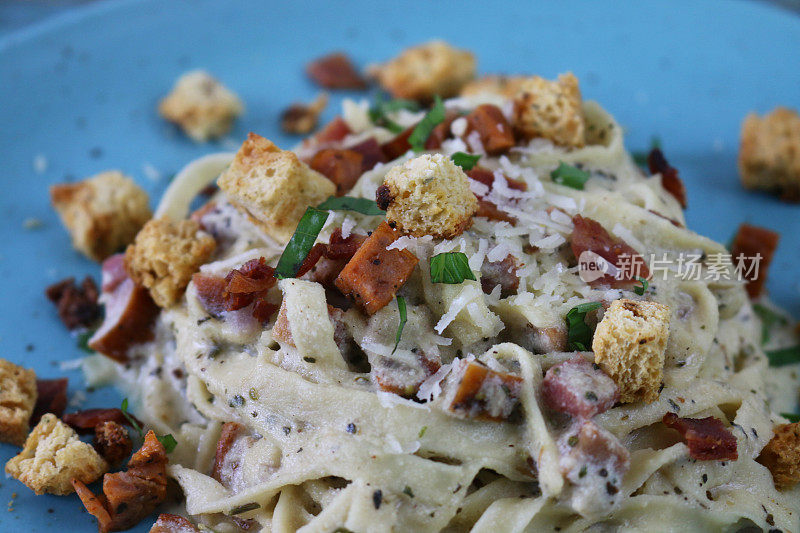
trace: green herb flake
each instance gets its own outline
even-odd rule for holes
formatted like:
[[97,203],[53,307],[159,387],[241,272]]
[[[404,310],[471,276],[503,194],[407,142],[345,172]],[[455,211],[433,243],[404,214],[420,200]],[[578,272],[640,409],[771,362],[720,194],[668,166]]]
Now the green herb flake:
[[587,473],[587,468],[585,464],[584,466],[582,466],[579,472],[578,477],[581,478],[585,477]]
[[129,402],[127,397],[122,400],[121,408],[120,408],[123,415],[126,418],[130,425],[139,435],[141,438],[143,435],[143,431],[140,425],[136,421],[130,414],[128,411]]
[[451,157],[452,161],[457,165],[461,167],[464,171],[468,171],[472,169],[477,163],[480,160],[481,156],[480,154],[469,154],[462,152],[455,152]]
[[593,333],[585,322],[586,314],[603,306],[600,302],[587,302],[579,305],[573,308],[567,313],[566,318],[568,333],[568,345],[570,350],[577,351],[588,351],[591,345]]
[[422,438],[425,434],[428,428],[428,426],[423,426],[420,430],[418,434],[418,438]]
[[470,267],[466,254],[459,252],[448,252],[438,254],[431,257],[429,261],[431,280],[434,283],[459,284],[467,280],[477,280]]
[[788,420],[792,423],[800,422],[800,414],[788,413],[781,413],[782,417],[787,419]]
[[402,492],[411,498],[414,498],[414,494],[412,490],[409,486],[405,486]]
[[313,246],[329,214],[327,210],[323,210],[308,206],[294,233],[279,259],[275,272],[275,277],[282,279],[294,277]]
[[636,294],[641,296],[645,294],[649,287],[649,282],[644,278],[637,276],[635,279],[641,283],[641,286],[634,287],[634,291]]
[[251,400],[256,401],[259,399],[259,395],[257,390],[255,388],[251,388],[249,391],[249,396]]
[[88,346],[89,339],[94,335],[96,329],[91,329],[82,332],[78,334],[77,339],[77,344],[78,348],[85,352],[92,354],[96,352]]
[[236,515],[244,513],[250,511],[258,509],[261,507],[259,503],[255,502],[250,502],[252,503],[245,504],[241,506],[231,509],[230,515]]
[[376,216],[386,214],[377,205],[376,201],[365,198],[359,198],[343,196],[339,197],[332,196],[316,207],[323,210],[348,211],[352,211],[371,216]]
[[787,318],[781,315],[761,304],[754,304],[753,307],[754,312],[758,315],[762,322],[762,332],[761,341],[762,345],[767,343],[769,339],[769,333],[775,326],[784,325],[787,323]]
[[575,435],[573,435],[568,438],[567,443],[570,447],[573,447],[577,445],[578,443],[578,437]]
[[158,441],[164,446],[166,453],[171,453],[176,447],[178,443],[174,437],[170,433],[165,435],[157,437]]
[[418,103],[412,100],[400,99],[395,99],[386,101],[381,93],[375,95],[375,102],[368,112],[371,121],[377,126],[385,128],[394,133],[399,133],[403,131],[403,127],[390,119],[387,115],[404,109],[410,111],[417,111],[419,107]]
[[424,151],[424,146],[434,128],[439,124],[445,120],[445,108],[440,97],[436,95],[433,107],[415,127],[408,139],[408,141],[415,153]]
[[229,406],[233,408],[240,407],[241,407],[245,404],[245,400],[242,396],[237,394],[232,397],[229,403]]
[[576,167],[567,164],[562,161],[556,169],[550,173],[553,182],[579,190],[583,190],[585,184],[590,177],[589,173]]
[[799,345],[777,350],[767,351],[766,354],[769,360],[770,366],[777,367],[800,363],[800,345]]
[[402,333],[405,326],[407,322],[407,311],[405,298],[401,296],[397,296],[396,300],[398,305],[400,320],[396,334],[396,342],[392,352],[392,354],[396,351],[398,346],[401,339]]

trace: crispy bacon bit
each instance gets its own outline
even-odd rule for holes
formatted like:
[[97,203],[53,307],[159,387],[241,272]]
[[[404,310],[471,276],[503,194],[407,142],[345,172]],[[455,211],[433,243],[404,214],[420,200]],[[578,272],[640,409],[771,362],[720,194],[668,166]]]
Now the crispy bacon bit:
[[47,380],[37,379],[36,383],[37,387],[37,397],[33,412],[30,421],[30,427],[36,426],[43,415],[47,413],[52,413],[61,418],[66,407],[67,403],[67,398],[68,378],[60,378]]
[[93,445],[99,454],[113,467],[120,465],[130,454],[132,450],[132,442],[126,429],[119,423],[112,421],[106,421],[99,424],[95,427],[95,437]]
[[[501,210],[493,203],[480,196],[475,195],[478,197],[478,209],[475,216],[485,217],[491,220],[510,222],[513,226],[517,222],[516,218]],[[494,172],[482,167],[476,167],[466,173],[470,178],[479,182],[489,187],[489,193],[492,190],[495,178]],[[527,190],[527,186],[524,182],[506,177],[506,181],[509,188],[522,191]]]
[[512,374],[495,371],[478,361],[463,361],[461,366],[453,369],[448,385],[454,391],[449,394],[447,404],[450,411],[460,416],[482,420],[495,421],[501,421],[508,418],[519,401],[519,395],[522,382],[522,378]]
[[496,106],[491,104],[484,104],[479,106],[467,115],[467,119],[469,128],[468,131],[477,131],[479,135],[484,148],[489,155],[497,155],[507,151],[515,145],[515,140],[512,128],[500,109]]
[[392,356],[383,356],[379,358],[376,364],[371,370],[373,376],[379,388],[385,392],[390,392],[406,398],[414,398],[421,384],[441,368],[441,361],[439,356],[430,356],[420,351],[416,351],[416,360],[412,362]]
[[181,516],[173,514],[161,513],[149,532],[150,533],[194,533],[199,531],[189,520]]
[[93,280],[87,276],[79,287],[75,283],[75,279],[71,277],[49,286],[45,292],[47,298],[57,306],[58,314],[61,320],[67,328],[71,330],[82,327],[87,328],[92,326],[101,316],[101,309],[98,303],[98,290]]
[[[72,413],[63,414],[62,421],[74,429],[80,434],[88,434],[93,432],[97,426],[110,421],[122,425],[130,425],[130,423],[119,408],[95,408]],[[130,416],[141,426],[141,422],[129,413]]]
[[772,259],[777,247],[780,235],[768,229],[743,223],[739,228],[734,240],[731,252],[733,262],[741,271],[747,280],[746,290],[751,298],[756,298],[761,295]]
[[297,103],[293,104],[281,113],[281,128],[286,132],[292,134],[307,134],[314,130],[317,126],[318,118],[320,114],[325,108],[328,102],[328,95],[322,92],[313,102],[309,104]]
[[227,422],[223,424],[221,433],[217,444],[214,463],[211,476],[215,479],[223,483],[222,473],[228,453],[235,440],[241,436],[245,430],[244,425],[234,422]]
[[381,184],[376,190],[376,203],[379,208],[380,209],[385,211],[387,209],[394,199],[390,189],[387,185]]
[[323,145],[331,143],[336,143],[341,141],[352,132],[347,123],[339,115],[326,125],[310,139],[307,141],[319,145]]
[[193,275],[193,280],[199,301],[210,315],[217,316],[226,310],[226,293],[227,281],[223,278],[213,276],[209,276],[197,273]]
[[661,150],[657,148],[653,148],[649,154],[647,160],[649,169],[652,174],[661,174],[663,188],[677,200],[683,209],[687,209],[687,196],[684,184],[680,178],[677,169],[669,165]]
[[335,281],[336,287],[371,315],[387,305],[394,297],[397,291],[408,279],[418,262],[417,256],[407,250],[387,250],[388,246],[400,236],[399,232],[392,228],[384,220],[365,241],[345,267]]
[[306,70],[309,77],[316,83],[322,87],[330,89],[366,89],[367,83],[357,71],[348,57],[342,53],[333,53],[317,59],[307,65]]
[[615,382],[597,365],[593,364],[579,356],[551,368],[547,372],[542,384],[542,395],[545,402],[551,409],[568,414],[575,417],[590,418],[611,408],[619,400],[619,390]]
[[124,270],[124,254],[116,254],[103,261],[103,291],[105,299],[105,317],[102,324],[88,342],[90,348],[120,362],[127,362],[127,351],[132,345],[153,340],[152,325],[160,310],[153,301],[147,289],[135,283]]
[[269,289],[275,286],[274,269],[266,264],[265,258],[261,257],[247,262],[238,269],[234,269],[223,278],[198,274],[193,274],[193,279],[200,302],[209,313],[216,316],[225,311],[235,311],[253,304],[252,315],[257,319],[263,322],[268,320],[278,307],[264,299]]
[[498,284],[501,288],[501,297],[505,298],[517,293],[520,280],[517,274],[520,265],[515,257],[508,255],[502,261],[496,262],[484,262],[481,268],[481,284],[483,293],[490,294]]
[[127,471],[110,474],[105,474],[103,482],[103,494],[96,496],[79,480],[73,479],[72,484],[88,512],[97,518],[100,533],[129,529],[154,510],[166,497],[166,488],[167,484],[166,467],[168,461],[164,447],[158,440],[153,431],[149,431],[141,448],[130,459]]
[[380,145],[375,138],[372,137],[347,149],[360,153],[363,156],[361,173],[371,170],[379,163],[386,163],[386,157],[383,152]]
[[386,159],[389,161],[396,159],[410,150],[411,146],[408,140],[415,127],[410,127],[399,134],[393,139],[385,143],[381,147],[382,151]]
[[537,327],[530,323],[527,323],[523,332],[521,345],[534,353],[539,354],[566,351],[568,347],[568,330],[563,326]]
[[453,121],[459,117],[459,114],[452,112],[448,112],[443,121],[434,127],[425,144],[425,150],[436,150],[440,149],[444,141],[452,137],[451,126]]
[[571,241],[571,248],[576,258],[580,259],[581,254],[588,251],[598,255],[619,269],[619,273],[616,277],[608,273],[589,283],[593,286],[600,285],[610,285],[617,288],[628,286],[636,282],[636,277],[649,278],[650,274],[645,261],[635,250],[622,240],[611,236],[604,227],[594,220],[577,214],[572,220],[574,225]]
[[358,234],[351,233],[347,238],[342,237],[341,229],[337,228],[332,232],[326,249],[325,256],[330,259],[351,259],[367,239],[367,236]]
[[279,305],[276,304],[263,299],[255,301],[252,312],[252,316],[262,324],[268,322],[271,318],[279,309]]
[[327,148],[316,153],[311,160],[310,164],[311,168],[324,175],[336,185],[336,196],[342,196],[349,192],[358,180],[362,173],[364,156],[360,153],[356,151],[347,149],[339,149]]
[[720,420],[714,417],[707,417],[702,419],[680,418],[674,413],[664,414],[662,421],[666,426],[679,432],[689,448],[690,457],[699,460],[738,460],[737,439],[723,424]]

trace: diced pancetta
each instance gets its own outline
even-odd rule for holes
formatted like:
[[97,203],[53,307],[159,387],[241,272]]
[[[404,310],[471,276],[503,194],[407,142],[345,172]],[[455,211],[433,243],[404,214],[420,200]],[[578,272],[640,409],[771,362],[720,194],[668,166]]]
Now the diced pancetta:
[[238,468],[238,464],[232,464],[231,459],[228,455],[235,441],[244,434],[246,428],[241,424],[234,422],[225,422],[222,427],[221,434],[217,444],[212,472],[212,477],[227,486],[230,480],[227,478],[231,471]]
[[590,418],[611,408],[619,400],[619,390],[615,382],[598,366],[577,355],[577,357],[550,368],[547,372],[542,384],[542,396],[546,405],[553,410],[565,413],[577,418]]
[[83,281],[80,286],[76,285],[74,278],[68,278],[48,287],[45,292],[48,299],[56,305],[59,317],[66,327],[71,330],[79,328],[88,328],[95,324],[102,315],[100,306],[98,302],[98,290],[93,280],[87,276]]
[[52,413],[61,418],[67,405],[67,398],[68,378],[59,378],[46,380],[37,379],[36,383],[37,389],[37,397],[33,412],[30,421],[30,427],[36,426],[43,415],[47,413]]
[[687,209],[687,196],[685,186],[680,178],[677,170],[669,164],[660,149],[654,147],[648,155],[647,160],[649,169],[652,174],[660,174],[662,179],[662,184],[665,190],[673,196],[679,203],[683,209]]
[[508,255],[503,260],[496,262],[484,262],[481,268],[481,278],[480,280],[483,292],[489,295],[498,284],[501,289],[501,297],[505,298],[512,295],[516,294],[519,287],[520,278],[517,273],[520,265],[515,257]]
[[386,163],[386,157],[380,145],[374,137],[371,137],[355,145],[348,147],[348,150],[354,151],[362,155],[362,173],[372,169],[379,163]]
[[472,131],[478,132],[483,146],[486,152],[490,155],[497,155],[507,151],[516,144],[512,127],[501,111],[497,106],[490,104],[484,104],[477,107],[467,115],[468,129],[468,133]]
[[518,403],[522,378],[512,374],[493,370],[481,362],[475,361],[463,361],[455,365],[448,378],[446,402],[447,409],[456,415],[461,417],[492,421],[503,421],[509,417]]
[[309,63],[306,68],[307,75],[316,83],[322,87],[330,89],[362,89],[366,87],[367,83],[357,71],[348,57],[342,53],[333,53],[317,59]]
[[761,295],[772,259],[777,247],[779,239],[779,234],[768,229],[743,223],[739,228],[734,240],[731,251],[733,264],[738,268],[747,282],[746,289],[750,298],[756,298]]
[[[79,434],[86,434],[94,432],[95,427],[108,421],[112,421],[121,425],[130,425],[130,422],[119,408],[95,408],[71,413],[63,414],[62,421],[71,427]],[[129,413],[128,414],[135,422],[141,426],[141,422]]]
[[671,412],[664,415],[662,421],[666,426],[679,432],[689,448],[689,454],[691,458],[699,460],[738,460],[737,439],[723,424],[720,420],[714,417],[708,417],[701,419],[681,418]]
[[410,127],[399,134],[393,139],[385,143],[381,147],[382,151],[387,160],[391,161],[401,156],[410,150],[411,146],[408,140],[415,127]]
[[411,361],[392,356],[381,356],[372,367],[371,371],[374,379],[380,389],[385,392],[390,392],[406,398],[411,398],[415,396],[422,383],[438,371],[441,366],[440,357],[428,355],[418,350],[414,353],[415,359]]
[[590,286],[609,285],[613,287],[624,287],[636,283],[636,277],[649,278],[650,274],[645,261],[633,248],[620,239],[611,236],[601,224],[591,218],[575,215],[572,220],[574,225],[571,241],[571,247],[574,255],[579,261],[583,252],[591,252],[599,256],[619,270],[616,276],[606,273],[594,280],[590,281]]
[[311,168],[324,175],[336,185],[336,196],[342,196],[349,192],[358,180],[362,173],[364,155],[356,151],[348,149],[342,149],[326,148],[316,153],[311,160],[310,164]]

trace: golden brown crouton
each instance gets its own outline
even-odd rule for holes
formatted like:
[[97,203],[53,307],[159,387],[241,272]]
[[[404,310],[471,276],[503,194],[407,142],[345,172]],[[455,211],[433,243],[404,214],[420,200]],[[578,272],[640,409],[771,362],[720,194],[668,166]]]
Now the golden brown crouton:
[[250,133],[247,140],[243,143],[230,167],[219,177],[218,184],[233,205],[242,211],[269,235],[281,243],[288,242],[307,207],[317,205],[335,193],[336,186],[323,175],[311,169],[292,152],[281,150],[270,141],[258,135]]
[[29,427],[29,421],[37,399],[36,373],[32,370],[23,368],[4,359],[0,359],[0,441],[22,446],[25,440]]
[[388,222],[402,232],[416,236],[430,235],[443,238],[452,238],[460,234],[472,225],[472,218],[478,207],[477,199],[470,189],[468,178],[462,169],[442,154],[425,154],[394,167],[386,174],[383,185],[378,189],[378,204],[381,209],[385,209]]
[[71,480],[77,479],[85,483],[93,482],[109,469],[108,464],[89,444],[82,442],[71,428],[59,420],[55,415],[49,413],[44,415],[39,423],[30,433],[21,452],[6,463],[6,472],[29,487],[37,494],[47,493],[65,495],[74,492]]
[[667,306],[653,302],[622,299],[613,302],[596,329],[592,345],[595,356],[595,361],[617,384],[620,390],[620,402],[627,403],[639,401],[651,402],[657,399],[662,378],[665,352],[669,333],[670,311]]
[[198,142],[220,137],[228,133],[234,121],[243,111],[243,105],[236,95],[205,71],[195,70],[184,74],[178,79],[169,95],[159,103],[159,112],[165,119],[178,125],[189,137]]
[[779,489],[787,489],[792,487],[800,481],[800,423],[795,422],[790,424],[782,424],[775,427],[774,436],[762,451],[758,461],[769,469],[772,474],[775,486]]
[[469,82],[463,86],[460,92],[460,96],[475,96],[485,94],[489,94],[498,95],[510,99],[514,97],[528,77],[522,76],[488,75],[480,77]]
[[471,52],[457,49],[442,41],[432,41],[403,51],[399,56],[378,68],[377,77],[379,84],[394,97],[425,101],[430,100],[436,95],[445,98],[458,94],[463,85],[475,77],[476,63],[474,56]]
[[148,195],[132,179],[117,171],[106,171],[77,183],[53,185],[50,189],[51,201],[71,236],[74,247],[93,260],[100,261],[118,251],[132,241],[138,231],[152,215],[148,205]]
[[172,221],[166,217],[149,221],[138,234],[133,244],[128,247],[125,256],[125,268],[134,281],[148,289],[153,300],[161,307],[169,307],[179,299],[195,272],[209,259],[216,246],[215,239],[199,229],[199,224],[193,220]]
[[743,186],[749,189],[759,189],[777,193],[784,201],[800,202],[800,115],[795,111],[781,106],[762,118],[754,113],[749,114],[742,124],[740,149],[738,162]]
[[585,123],[582,108],[582,100],[577,78],[571,72],[559,76],[558,81],[550,81],[538,76],[530,77],[521,83],[514,98],[513,124],[519,134],[528,139],[542,137],[550,140],[555,144],[571,147],[582,147],[585,143]]

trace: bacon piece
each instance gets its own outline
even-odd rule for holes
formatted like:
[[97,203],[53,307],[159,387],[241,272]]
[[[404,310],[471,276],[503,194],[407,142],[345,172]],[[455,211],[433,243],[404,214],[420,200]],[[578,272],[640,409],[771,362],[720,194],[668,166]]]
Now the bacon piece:
[[615,382],[597,365],[591,363],[578,356],[570,360],[550,368],[547,372],[542,384],[542,394],[544,401],[551,409],[581,418],[590,418],[611,408],[619,399],[619,390]]
[[392,356],[381,356],[371,369],[371,373],[380,390],[398,395],[405,398],[413,398],[423,382],[438,371],[441,366],[441,361],[438,356],[432,357],[419,351],[416,354],[416,360],[412,362]]
[[162,513],[150,529],[149,533],[194,533],[199,531],[189,520],[181,516],[173,514]]
[[307,141],[319,145],[323,145],[331,143],[336,143],[341,141],[352,132],[347,123],[339,116],[338,116],[327,124],[311,138]]
[[385,163],[387,160],[381,148],[381,146],[373,136],[364,141],[348,148],[348,149],[359,153],[363,156],[361,172],[363,173],[372,169],[379,163]]
[[223,278],[195,273],[192,278],[200,302],[209,314],[217,316],[226,310],[226,295],[227,281]]
[[657,148],[653,148],[648,155],[647,160],[649,169],[652,174],[661,174],[663,188],[677,200],[683,209],[687,209],[687,196],[685,186],[679,176],[677,169],[669,165],[661,150]]
[[[495,173],[488,169],[481,167],[475,167],[467,172],[468,177],[486,185],[491,190],[493,186],[495,178]],[[527,185],[525,182],[504,176],[503,176],[509,188],[520,191],[527,191]]]
[[[485,197],[475,195],[478,199],[478,209],[475,216],[485,217],[491,220],[510,222],[513,226],[517,222],[516,218],[501,210],[493,203],[485,199]],[[489,187],[489,192],[492,190],[495,178],[494,172],[482,167],[476,167],[466,173],[469,177]],[[527,186],[524,182],[505,177],[506,181],[509,188],[522,191],[527,190]]]
[[496,262],[484,262],[481,268],[481,285],[484,293],[490,294],[498,284],[501,288],[501,297],[505,298],[517,293],[520,280],[517,274],[519,263],[515,257],[508,255],[502,261]]
[[279,308],[279,305],[276,304],[263,299],[256,301],[253,306],[252,315],[255,319],[262,323],[267,323]]
[[714,417],[707,417],[702,419],[680,418],[674,413],[664,414],[662,421],[666,426],[679,432],[689,448],[690,457],[699,460],[738,460],[737,439],[723,424],[720,420]]
[[410,150],[411,146],[408,140],[414,129],[414,127],[410,127],[399,134],[393,139],[385,143],[381,147],[382,151],[386,159],[389,161],[396,159]]
[[575,215],[572,220],[574,225],[571,241],[571,248],[576,258],[580,259],[581,254],[588,251],[598,255],[620,270],[618,277],[607,273],[589,283],[593,286],[600,285],[610,285],[617,288],[628,286],[636,282],[636,277],[649,278],[650,274],[644,259],[631,247],[625,242],[610,235],[603,226],[593,219],[579,215]]
[[566,351],[568,346],[568,332],[566,328],[562,326],[540,327],[535,326],[531,323],[527,323],[521,339],[523,347],[537,354],[541,354]]
[[453,369],[448,382],[448,386],[453,392],[449,393],[447,399],[447,408],[452,412],[462,417],[493,421],[502,421],[508,418],[518,403],[522,378],[512,374],[495,371],[478,361],[463,361],[459,367]]
[[316,254],[315,248],[320,247],[323,251],[321,257],[312,258],[311,265],[307,270],[305,269],[306,261],[301,266],[298,277],[307,272],[309,280],[317,282],[330,289],[335,288],[335,281],[349,260],[353,257],[360,246],[366,241],[367,237],[359,234],[351,234],[346,239],[342,237],[341,229],[337,228],[332,233],[327,246],[318,242],[308,255]]
[[274,268],[267,265],[264,256],[257,259],[249,260],[238,269],[233,270],[224,278],[228,283],[226,290],[227,297],[226,302],[226,310],[231,311],[240,309],[249,305],[257,298],[263,297],[268,289],[275,285]]
[[120,465],[130,454],[132,450],[132,442],[126,429],[119,423],[112,421],[106,421],[99,424],[95,427],[95,435],[93,446],[102,457],[113,467]]
[[364,89],[368,85],[355,68],[348,57],[342,53],[333,53],[317,59],[313,61],[306,66],[306,71],[309,77],[316,83],[322,87],[330,89]]
[[165,500],[167,483],[166,466],[168,461],[164,447],[158,440],[153,431],[149,431],[141,448],[130,458],[127,471],[104,475],[103,486],[103,494],[96,496],[79,480],[73,479],[72,484],[88,512],[97,518],[100,533],[129,529],[150,513]]
[[779,234],[768,229],[747,224],[741,224],[734,239],[731,252],[733,262],[741,271],[743,276],[748,274],[746,289],[750,298],[757,298],[762,293],[770,265],[779,241]]
[[308,134],[316,128],[319,116],[328,104],[328,95],[323,92],[311,104],[299,103],[294,103],[282,112],[281,117],[281,128],[286,132],[292,134]]
[[479,135],[484,148],[489,155],[497,155],[507,151],[516,144],[512,127],[501,111],[497,106],[490,104],[484,104],[479,106],[467,115],[468,131],[477,131]]
[[459,117],[459,114],[450,112],[446,114],[445,119],[440,123],[434,127],[424,145],[426,150],[436,150],[440,149],[444,141],[452,137],[451,126],[453,121]]
[[386,250],[390,244],[400,237],[400,233],[384,221],[370,235],[347,264],[335,281],[336,287],[371,315],[387,305],[394,297],[396,292],[408,279],[419,261],[415,255],[407,250]]
[[30,427],[36,426],[43,415],[47,413],[52,413],[61,419],[67,404],[67,398],[68,378],[59,378],[46,380],[40,379],[36,379],[37,393],[37,397],[33,412],[30,421]]
[[[130,421],[125,416],[119,408],[94,408],[72,413],[63,414],[62,421],[74,429],[80,434],[87,434],[93,432],[97,426],[109,421],[122,425],[130,425]],[[129,413],[135,422],[141,426],[141,422]]]
[[341,229],[337,228],[332,232],[325,252],[325,256],[330,259],[351,259],[368,238],[367,236],[358,234],[351,233],[346,239],[342,237]]
[[[228,453],[233,444],[244,432],[246,428],[241,424],[234,422],[225,422],[222,427],[222,430],[217,444],[214,462],[211,475],[215,479],[225,485],[227,480],[223,479],[223,471]],[[233,466],[234,470],[237,467]]]
[[101,316],[101,309],[98,303],[98,290],[93,280],[87,276],[79,287],[75,283],[75,279],[71,277],[49,286],[45,292],[47,298],[57,306],[58,314],[61,320],[68,329],[85,328],[91,327]]
[[311,168],[325,176],[336,185],[336,196],[342,196],[351,190],[361,175],[364,157],[361,153],[348,149],[342,149],[326,148],[316,153],[311,160],[310,164]]
[[119,267],[124,258],[124,254],[116,254],[103,261],[103,290],[105,301],[105,317],[102,324],[88,342],[90,348],[119,362],[127,362],[127,351],[133,345],[152,340],[154,336],[152,329],[152,325],[160,310],[153,301],[147,289],[137,284]]

